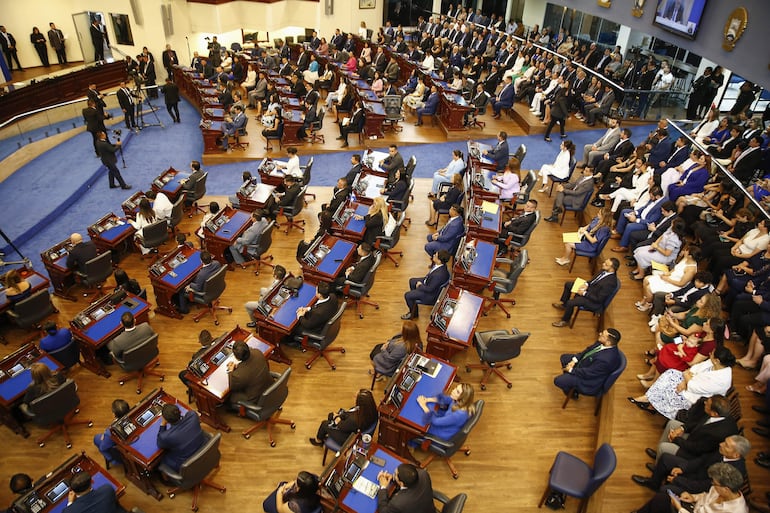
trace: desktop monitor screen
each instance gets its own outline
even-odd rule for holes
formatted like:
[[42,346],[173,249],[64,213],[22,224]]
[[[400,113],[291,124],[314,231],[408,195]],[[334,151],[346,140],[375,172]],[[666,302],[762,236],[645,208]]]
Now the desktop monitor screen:
[[707,0],[658,0],[654,21],[654,25],[681,36],[694,40],[700,26],[704,10]]

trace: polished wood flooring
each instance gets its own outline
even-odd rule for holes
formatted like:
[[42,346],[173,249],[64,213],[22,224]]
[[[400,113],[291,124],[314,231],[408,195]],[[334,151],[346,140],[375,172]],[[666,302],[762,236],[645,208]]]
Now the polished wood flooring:
[[[483,416],[468,440],[471,456],[457,455],[454,459],[461,475],[455,481],[439,460],[429,467],[435,488],[448,494],[469,493],[466,511],[473,513],[496,511],[533,512],[547,482],[548,471],[556,453],[563,449],[590,461],[596,446],[606,441],[612,444],[618,455],[618,468],[588,508],[592,512],[615,513],[638,508],[652,493],[630,482],[631,473],[646,474],[644,448],[656,444],[664,419],[641,412],[627,402],[626,397],[643,391],[634,376],[646,369],[641,353],[653,344],[646,323],[647,317],[635,310],[632,303],[640,297],[640,285],[628,279],[625,266],[621,270],[622,289],[608,312],[607,325],[618,328],[623,336],[620,346],[629,359],[628,369],[615,386],[598,418],[593,416],[594,398],[583,397],[561,410],[562,394],[551,382],[559,372],[559,353],[579,351],[595,339],[595,320],[582,315],[573,330],[552,328],[550,324],[559,317],[552,305],[570,274],[552,260],[562,253],[561,232],[576,230],[575,220],[569,215],[562,226],[542,222],[528,246],[531,261],[518,283],[511,320],[497,309],[479,321],[479,330],[518,328],[532,333],[508,374],[515,384],[511,390],[494,377],[485,392],[476,387],[476,397],[487,401]],[[238,434],[250,422],[231,417],[232,432],[223,435],[221,468],[214,479],[229,488],[224,496],[210,489],[201,493],[201,511],[260,511],[260,502],[281,480],[291,479],[300,469],[320,473],[322,452],[307,442],[327,413],[352,404],[356,390],[369,386],[368,355],[372,346],[399,332],[408,277],[424,275],[428,261],[422,247],[430,229],[426,228],[428,179],[418,179],[409,213],[415,222],[401,238],[399,249],[405,253],[399,267],[384,261],[370,296],[381,308],[366,307],[363,321],[352,311],[346,311],[337,344],[346,347],[347,353],[334,355],[338,370],[332,372],[322,360],[307,371],[302,353],[288,350],[295,363],[283,416],[297,422],[295,432],[283,425],[276,430],[277,447],[269,448],[265,431],[258,431],[247,441]],[[133,403],[138,399],[132,382],[121,388],[114,376],[108,380],[76,367],[73,373],[82,400],[80,417],[94,419],[94,428],[77,427],[72,430],[74,448],[67,450],[61,437],[56,435],[41,449],[34,441],[43,431],[30,425],[31,437],[25,440],[0,427],[5,447],[0,465],[0,481],[4,483],[15,471],[40,476],[79,450],[99,458],[91,439],[111,422],[110,402],[119,397]],[[177,320],[151,315],[150,323],[160,335],[160,369],[166,373],[165,383],[150,377],[145,384],[145,393],[160,385],[181,400],[186,392],[176,377],[196,348],[198,331],[205,328],[217,335],[249,320],[242,304],[256,297],[259,289],[271,280],[267,270],[257,276],[247,269],[229,273],[222,303],[234,307],[232,315],[222,314],[218,328],[208,316],[196,324],[189,318]],[[112,472],[128,484],[124,505],[139,505],[149,512],[164,510],[170,513],[187,511],[191,497],[187,492],[158,503],[125,480],[119,467]],[[768,445],[748,429],[757,415],[749,406],[761,400],[743,389],[753,375],[737,367],[733,376],[744,406],[744,425],[757,453]],[[276,233],[271,251],[276,262],[296,271],[295,248],[303,234],[295,229],[288,234]],[[318,196],[300,216],[306,223],[306,238],[316,232],[318,207],[330,194],[330,188],[311,188]],[[134,252],[119,264],[144,286],[149,286],[146,263]],[[478,361],[474,349],[454,357],[459,379],[478,385],[481,371],[464,372],[464,364]],[[67,302],[55,298],[60,324],[67,324],[89,301]],[[757,496],[768,490],[766,470],[749,463],[749,472]],[[25,333],[4,327],[9,344],[0,348],[0,356],[16,350]],[[583,259],[577,262],[571,276],[589,277],[590,269]],[[535,193],[545,214],[551,210],[548,195]],[[0,485],[0,505],[11,500],[6,484]],[[187,219],[182,228],[192,232],[201,219]],[[576,511],[578,502],[568,499],[566,512]],[[428,323],[424,315],[418,322],[423,329]],[[284,366],[271,363],[271,369],[282,370]],[[378,396],[382,393],[382,382],[375,389]],[[740,356],[744,347],[733,347]],[[226,197],[210,197],[222,203]]]

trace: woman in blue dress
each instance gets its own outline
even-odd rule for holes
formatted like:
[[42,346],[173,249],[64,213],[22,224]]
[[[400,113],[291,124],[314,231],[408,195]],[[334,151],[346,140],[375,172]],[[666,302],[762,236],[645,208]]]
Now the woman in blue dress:
[[564,243],[565,252],[563,257],[555,259],[556,263],[562,266],[569,264],[575,250],[583,252],[589,252],[593,251],[610,238],[613,221],[613,214],[610,208],[605,207],[594,217],[588,225],[578,229],[578,233],[582,237],[578,243],[568,242]]
[[[443,440],[447,440],[453,437],[465,424],[475,412],[474,397],[474,388],[468,383],[459,383],[448,394],[440,394],[436,397],[429,398],[421,395],[417,397],[417,402],[424,412],[423,421],[430,424],[427,432]],[[437,407],[432,406],[434,403]]]

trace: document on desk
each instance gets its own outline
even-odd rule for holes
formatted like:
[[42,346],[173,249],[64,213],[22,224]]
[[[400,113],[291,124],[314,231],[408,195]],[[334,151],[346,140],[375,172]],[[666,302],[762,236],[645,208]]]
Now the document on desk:
[[227,371],[228,364],[235,361],[235,356],[231,353],[206,379],[208,384],[205,387],[208,391],[217,397],[223,399],[229,390],[229,381]]
[[485,200],[483,200],[481,205],[482,209],[483,212],[493,214],[497,214],[499,210],[499,205],[495,203]]
[[353,483],[353,489],[373,499],[376,496],[380,486],[376,483],[360,475]]

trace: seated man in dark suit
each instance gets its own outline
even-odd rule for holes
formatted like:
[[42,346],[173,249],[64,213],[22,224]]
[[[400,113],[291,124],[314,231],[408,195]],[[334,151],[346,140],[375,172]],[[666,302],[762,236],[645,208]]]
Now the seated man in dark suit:
[[526,203],[522,214],[504,223],[497,243],[499,248],[497,256],[501,256],[507,252],[508,248],[505,242],[510,235],[522,235],[527,232],[534,223],[536,219],[535,213],[537,209],[538,203],[536,199],[529,199]]
[[86,270],[86,263],[98,256],[96,247],[91,240],[84,242],[81,234],[77,233],[73,233],[70,237],[70,241],[73,246],[68,255],[66,263],[67,268],[85,274]]
[[564,311],[561,320],[554,322],[552,326],[560,328],[568,325],[575,308],[582,306],[591,309],[598,309],[615,289],[618,282],[617,273],[620,263],[616,258],[609,258],[603,262],[601,271],[589,281],[584,284],[572,297],[573,280],[565,283],[560,302],[551,304],[553,307]]
[[227,368],[229,384],[228,407],[237,410],[239,401],[256,403],[262,394],[273,382],[269,369],[268,363],[263,353],[258,350],[251,350],[245,342],[239,341],[233,344],[233,353],[235,360],[228,363]]
[[278,193],[274,192],[268,199],[265,205],[265,210],[270,218],[275,219],[281,208],[293,206],[302,188],[296,177],[292,175],[285,175],[283,182],[283,193]]
[[203,265],[192,282],[179,294],[179,309],[180,313],[189,313],[189,303],[188,294],[195,293],[201,293],[203,292],[206,281],[220,269],[221,265],[218,261],[213,259],[211,255],[207,250],[200,253],[200,258]]
[[751,444],[745,437],[736,434],[728,436],[718,445],[718,449],[694,458],[686,458],[670,454],[663,454],[654,467],[652,476],[632,475],[632,480],[638,484],[648,487],[656,491],[663,486],[663,490],[670,490],[680,495],[684,490],[690,493],[702,493],[708,491],[711,485],[711,481],[706,470],[715,463],[726,463],[732,465],[745,477],[746,473],[745,457],[751,449]]
[[346,202],[351,192],[351,188],[346,178],[342,177],[337,180],[337,183],[333,190],[333,195],[328,204],[324,204],[321,206],[321,210],[325,210],[334,213],[340,205]]
[[409,283],[410,290],[403,295],[408,309],[407,313],[401,316],[402,319],[407,320],[418,317],[417,300],[421,304],[432,305],[436,302],[444,284],[448,282],[450,277],[450,272],[447,267],[447,262],[451,259],[451,255],[447,250],[443,249],[436,252],[432,257],[433,265],[424,278],[410,278]]
[[[380,488],[377,495],[377,513],[434,513],[433,494],[431,479],[428,472],[409,463],[405,463],[398,466],[394,475],[383,470],[379,472],[377,478]],[[394,481],[398,489],[393,495],[389,495],[389,487]]]
[[[213,338],[209,331],[204,329],[199,332],[198,341],[201,347],[193,354],[188,365],[193,362],[198,358],[206,351],[207,351],[212,344]],[[187,372],[187,366],[179,372],[179,378],[186,387],[189,381],[184,377]]]
[[432,84],[430,94],[423,106],[416,109],[417,121],[414,126],[420,126],[423,124],[422,115],[436,115],[439,104],[439,95],[437,86]]
[[190,457],[205,443],[206,439],[202,430],[197,412],[188,410],[183,417],[177,404],[164,404],[162,408],[162,418],[157,437],[157,446],[163,450],[162,462],[177,472],[182,464]]
[[361,172],[362,168],[361,160],[361,156],[357,154],[351,155],[351,168],[346,175],[346,182],[348,186],[352,187],[355,180]]
[[566,394],[573,390],[575,394],[596,395],[601,389],[607,377],[619,367],[621,361],[617,345],[621,338],[620,332],[612,327],[600,333],[596,342],[577,354],[562,354],[560,358],[563,373],[554,379],[554,384]]
[[92,489],[92,476],[86,471],[80,471],[75,474],[70,481],[70,489],[67,500],[67,505],[62,512],[67,513],[126,513],[126,510],[118,503],[115,491],[111,485],[105,484],[96,489]]
[[180,181],[181,185],[181,192],[187,193],[187,196],[185,200],[185,205],[189,207],[194,202],[193,195],[198,181],[202,178],[204,174],[201,170],[199,161],[192,161],[190,165],[192,172],[189,177]]
[[591,167],[585,167],[581,176],[574,181],[569,182],[565,184],[557,184],[556,189],[558,192],[553,204],[551,216],[544,220],[548,222],[558,222],[558,216],[562,211],[565,206],[574,207],[579,206],[587,194],[593,193],[594,187],[594,182]]
[[294,334],[298,334],[304,331],[315,332],[320,331],[327,322],[334,316],[338,309],[338,301],[336,295],[331,293],[331,285],[326,282],[321,282],[317,285],[316,302],[312,307],[304,307],[297,309],[297,315],[299,320],[294,329],[293,334],[287,337],[286,343],[296,345],[297,343],[293,338]]
[[372,247],[367,243],[360,243],[357,249],[359,260],[355,264],[350,266],[345,270],[343,275],[337,277],[333,285],[337,291],[341,291],[345,285],[345,281],[350,281],[356,283],[362,283],[367,274],[374,264],[375,258],[372,254]]
[[340,129],[340,135],[337,139],[343,141],[342,147],[348,147],[348,135],[351,133],[360,133],[363,129],[365,121],[365,111],[360,100],[357,100],[354,107],[353,111],[348,123],[344,123],[344,121],[339,125]]
[[235,115],[231,117],[227,116],[226,121],[221,124],[222,136],[222,148],[225,152],[229,150],[229,138],[245,127],[248,121],[248,119],[243,111],[243,107],[239,104],[236,104],[233,108]]
[[426,252],[431,257],[440,250],[444,249],[453,254],[456,249],[459,242],[465,233],[465,228],[463,218],[464,210],[462,206],[455,204],[450,207],[449,214],[450,218],[444,226],[437,232],[427,236],[428,241],[424,248]]
[[108,342],[108,347],[113,356],[119,359],[123,359],[123,354],[127,351],[137,346],[151,337],[155,333],[148,323],[143,323],[136,326],[134,315],[130,312],[124,312],[121,317],[121,323],[124,331],[112,340]]
[[[112,437],[111,424],[109,424],[103,433],[95,435],[93,439],[94,444],[104,458],[107,464],[122,464],[121,458],[116,460],[115,442]],[[114,399],[111,405],[111,409],[115,420],[119,419],[126,415],[130,410],[130,406],[125,400],[119,399]]]

